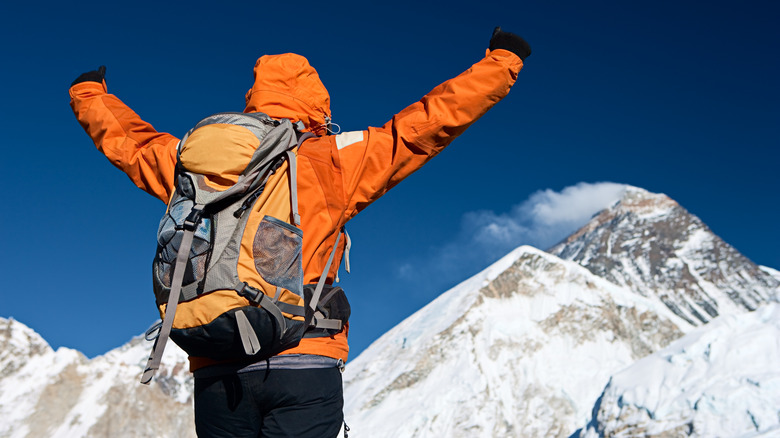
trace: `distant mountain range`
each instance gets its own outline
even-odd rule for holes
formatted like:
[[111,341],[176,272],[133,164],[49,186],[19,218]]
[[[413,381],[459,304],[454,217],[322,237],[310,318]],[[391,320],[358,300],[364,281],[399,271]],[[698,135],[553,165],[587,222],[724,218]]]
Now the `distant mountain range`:
[[192,381],[186,354],[174,345],[169,345],[155,380],[148,386],[139,384],[138,380],[148,357],[150,345],[141,336],[132,340],[127,344],[91,360],[77,351],[65,348],[55,351],[36,333],[16,320],[0,318],[0,437],[61,438],[90,437],[195,437],[192,407]]
[[[381,337],[348,365],[345,374],[345,416],[353,437],[541,437],[684,436],[759,437],[780,436],[780,272],[756,265],[712,233],[701,221],[666,196],[628,186],[622,199],[593,217],[589,223],[547,252],[523,246],[444,294]],[[0,319],[0,437],[194,437],[191,380],[185,354],[173,346],[166,353],[162,369],[150,387],[137,384],[150,346],[140,338],[93,360],[65,347],[54,351],[33,331],[15,320]]]

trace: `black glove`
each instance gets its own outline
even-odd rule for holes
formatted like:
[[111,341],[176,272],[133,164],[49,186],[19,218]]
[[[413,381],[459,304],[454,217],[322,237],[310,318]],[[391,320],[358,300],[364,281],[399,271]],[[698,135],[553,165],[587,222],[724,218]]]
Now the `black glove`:
[[523,60],[531,55],[531,49],[528,43],[524,39],[517,35],[509,32],[502,31],[500,27],[496,27],[493,32],[489,46],[489,50],[502,49],[508,50],[514,53]]
[[82,74],[72,82],[71,87],[79,83],[91,81],[91,82],[95,82],[102,83],[104,79],[105,75],[106,67],[101,65],[97,70],[90,71]]

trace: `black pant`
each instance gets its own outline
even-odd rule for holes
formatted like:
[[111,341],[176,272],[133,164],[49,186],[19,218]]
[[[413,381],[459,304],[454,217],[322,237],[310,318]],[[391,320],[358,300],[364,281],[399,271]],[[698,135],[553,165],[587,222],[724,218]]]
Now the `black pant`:
[[196,378],[194,395],[196,430],[199,438],[235,438],[252,437],[275,438],[280,437],[311,438],[337,437],[343,421],[343,394],[341,373],[337,367],[306,369],[273,369],[248,372],[224,376]]

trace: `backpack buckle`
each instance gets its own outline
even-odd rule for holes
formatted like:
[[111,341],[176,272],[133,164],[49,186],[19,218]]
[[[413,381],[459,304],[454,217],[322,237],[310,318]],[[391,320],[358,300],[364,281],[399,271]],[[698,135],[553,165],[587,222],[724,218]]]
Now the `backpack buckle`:
[[203,215],[203,210],[199,209],[193,208],[185,220],[182,226],[183,229],[189,231],[194,231],[197,227]]
[[260,290],[258,290],[251,287],[245,282],[242,282],[236,290],[239,295],[249,300],[253,304],[257,305],[262,301],[262,297],[259,296],[264,293]]

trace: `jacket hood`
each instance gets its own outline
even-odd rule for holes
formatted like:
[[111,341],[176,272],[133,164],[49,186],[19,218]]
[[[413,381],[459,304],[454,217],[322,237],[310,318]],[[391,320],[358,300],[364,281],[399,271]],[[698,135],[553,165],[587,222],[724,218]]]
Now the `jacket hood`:
[[317,72],[303,56],[291,53],[277,55],[266,55],[259,58],[254,68],[254,84],[246,95],[246,107],[243,112],[262,112],[274,118],[288,118],[294,122],[302,121],[308,130],[318,133],[322,132],[330,119],[330,99],[328,91],[322,83]]

